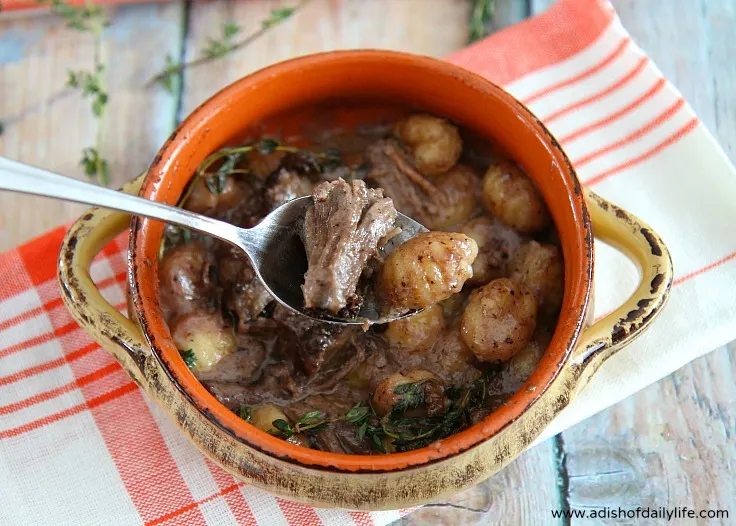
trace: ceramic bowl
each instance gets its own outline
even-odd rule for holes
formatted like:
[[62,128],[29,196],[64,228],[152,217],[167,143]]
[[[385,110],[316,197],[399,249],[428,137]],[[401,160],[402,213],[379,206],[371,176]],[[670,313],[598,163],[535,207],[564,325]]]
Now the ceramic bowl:
[[[501,88],[452,64],[428,58],[384,51],[348,51],[307,56],[271,66],[235,82],[201,105],[181,124],[158,153],[146,174],[123,189],[154,200],[175,205],[200,162],[214,151],[267,127],[288,135],[296,125],[315,119],[343,126],[359,125],[377,117],[372,109],[387,105],[442,115],[492,143],[518,162],[536,183],[548,205],[560,237],[565,266],[565,292],[559,321],[548,349],[525,385],[506,404],[477,425],[425,448],[403,453],[362,456],[322,452],[293,445],[255,428],[224,407],[194,378],[174,345],[159,304],[157,264],[163,225],[158,222],[94,208],[71,227],[60,253],[59,274],[64,300],[77,321],[106,349],[110,351],[149,396],[168,411],[172,419],[202,452],[240,479],[288,499],[317,505],[358,509],[391,509],[429,502],[479,482],[505,466],[535,440],[556,414],[562,410],[608,357],[630,343],[653,321],[665,302],[672,280],[671,259],[659,236],[640,221],[582,186],[558,143],[530,111]],[[621,250],[640,268],[638,288],[623,305],[593,325],[588,325],[594,272],[593,235]],[[129,269],[131,308],[127,319],[106,303],[89,278],[89,263],[106,242],[126,228],[130,228]]]

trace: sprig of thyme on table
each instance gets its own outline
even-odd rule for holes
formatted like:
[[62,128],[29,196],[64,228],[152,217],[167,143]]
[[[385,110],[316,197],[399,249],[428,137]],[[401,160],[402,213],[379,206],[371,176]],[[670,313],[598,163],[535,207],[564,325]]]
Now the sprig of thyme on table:
[[109,162],[101,155],[102,143],[102,123],[109,97],[104,82],[105,65],[102,60],[102,32],[109,24],[101,7],[89,2],[81,6],[73,6],[63,0],[35,0],[40,4],[48,6],[53,14],[60,16],[65,20],[67,26],[79,32],[88,33],[92,36],[94,45],[93,60],[90,68],[85,70],[69,71],[66,86],[70,88],[80,90],[83,97],[91,100],[92,114],[96,121],[95,144],[83,150],[80,162],[86,176],[95,179],[102,185],[107,185],[109,181]]
[[470,0],[470,15],[469,26],[468,43],[472,43],[486,36],[490,33],[490,24],[494,16],[495,4],[495,0]]
[[[96,180],[102,185],[108,185],[110,177],[109,163],[102,154],[102,125],[109,97],[104,81],[105,65],[102,59],[102,33],[109,23],[101,7],[89,1],[80,6],[73,6],[65,0],[36,0],[36,2],[49,7],[52,13],[64,19],[67,26],[77,31],[90,34],[93,38],[94,48],[93,61],[90,68],[68,72],[66,87],[80,90],[83,97],[90,100],[92,115],[96,121],[95,144],[84,148],[80,162],[85,175]],[[230,22],[223,25],[221,37],[209,39],[208,44],[202,52],[202,57],[189,63],[179,64],[174,61],[173,57],[166,55],[166,69],[152,80],[161,83],[171,91],[173,77],[188,67],[223,58],[235,50],[246,46],[264,34],[271,28],[288,19],[311,0],[304,0],[295,7],[282,7],[273,9],[268,18],[262,21],[259,30],[240,41],[234,39],[242,30],[237,24]]]
[[312,0],[302,0],[298,5],[290,7],[280,7],[272,9],[268,17],[261,21],[259,29],[241,40],[236,39],[243,29],[238,25],[232,22],[228,22],[223,25],[220,38],[209,38],[207,44],[201,52],[201,57],[188,62],[178,63],[170,54],[166,56],[164,69],[150,80],[149,84],[161,84],[168,92],[173,92],[174,78],[186,69],[224,58],[236,50],[245,47],[265,34],[268,30],[289,19]]

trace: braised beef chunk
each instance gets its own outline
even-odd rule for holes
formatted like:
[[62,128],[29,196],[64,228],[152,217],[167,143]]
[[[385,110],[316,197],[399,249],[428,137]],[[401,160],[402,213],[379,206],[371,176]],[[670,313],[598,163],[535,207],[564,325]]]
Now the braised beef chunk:
[[304,380],[289,364],[282,363],[268,365],[264,368],[260,378],[257,382],[246,384],[234,382],[211,380],[202,380],[203,385],[219,400],[230,409],[237,410],[244,406],[254,406],[265,403],[288,404],[303,396]]
[[369,454],[374,451],[368,439],[364,436],[360,438],[357,432],[357,428],[354,424],[340,420],[332,423],[326,428],[321,430],[314,434],[312,438],[314,447],[319,450],[337,453],[358,454]]
[[216,277],[216,271],[215,258],[203,242],[189,242],[177,246],[168,251],[166,255],[159,264],[160,285],[159,285],[162,307],[167,318],[199,310],[209,310],[213,304],[211,294]]
[[377,254],[379,241],[393,228],[397,213],[391,199],[384,197],[382,189],[368,189],[362,180],[354,180],[349,183],[341,179],[322,183],[316,187],[313,194],[314,206],[308,210],[305,217],[304,240],[308,262],[308,267],[303,288],[306,309],[323,309],[336,313],[355,301],[358,282],[369,259]]
[[231,316],[236,318],[238,332],[246,331],[245,324],[260,315],[268,305],[274,301],[265,288],[257,278],[250,262],[241,250],[233,247],[228,247],[220,262],[219,271],[219,284],[223,287],[222,300],[224,309]]
[[319,324],[309,330],[302,336],[299,354],[305,370],[308,375],[313,375],[320,371],[327,361],[329,361],[336,351],[346,346],[354,333],[354,330],[338,325]]
[[268,350],[264,343],[255,338],[240,335],[238,339],[238,350],[224,357],[209,370],[200,372],[198,376],[200,380],[233,383],[248,383],[257,379],[262,364],[266,358]]
[[335,348],[329,350],[329,353],[309,383],[310,388],[317,392],[324,392],[330,390],[341,382],[363,359],[365,355],[365,349],[351,340],[345,345]]
[[443,201],[443,194],[430,181],[417,171],[409,155],[397,140],[393,139],[379,140],[367,148],[366,155],[370,168],[365,178],[373,186],[382,188],[386,196],[392,199],[397,209],[422,224],[430,224],[432,217],[438,213]]
[[267,178],[265,190],[265,197],[266,205],[270,211],[275,209],[283,204],[296,198],[311,195],[313,186],[311,182],[307,179],[301,176],[294,170],[287,169],[282,167]]

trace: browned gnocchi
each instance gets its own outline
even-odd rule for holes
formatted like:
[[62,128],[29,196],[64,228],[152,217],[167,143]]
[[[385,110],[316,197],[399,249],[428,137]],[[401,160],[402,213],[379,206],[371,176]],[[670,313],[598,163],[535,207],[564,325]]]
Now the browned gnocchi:
[[412,152],[417,169],[426,176],[433,176],[441,174],[451,169],[458,161],[462,152],[462,141],[457,128],[446,120],[435,116],[424,114],[415,114],[400,122],[394,127],[394,133]]
[[438,303],[427,308],[414,316],[391,322],[384,334],[390,344],[397,346],[412,352],[424,351],[436,342],[446,325],[443,309]]
[[179,245],[169,250],[159,264],[159,291],[165,313],[174,312],[181,314],[207,307],[216,276],[215,259],[213,255],[203,243],[192,242]]
[[460,231],[476,241],[478,248],[478,254],[473,264],[473,276],[467,283],[474,285],[482,285],[492,280],[506,275],[508,265],[514,258],[523,240],[518,232],[499,221],[486,216],[480,216],[465,224]]
[[266,432],[273,433],[277,432],[279,430],[274,426],[273,422],[277,420],[283,420],[289,423],[289,420],[282,409],[276,405],[271,403],[268,403],[252,408],[250,415],[250,423],[259,429]]
[[558,246],[547,244],[541,244],[533,240],[521,246],[511,265],[510,274],[511,278],[525,285],[537,296],[541,309],[547,313],[554,313],[560,309],[564,292],[564,271],[562,257]]
[[426,225],[429,229],[447,231],[460,226],[472,216],[476,209],[476,189],[479,182],[479,178],[472,168],[462,164],[458,164],[447,172],[437,176],[433,181],[440,193],[440,204]]
[[461,290],[466,280],[472,276],[472,264],[477,254],[477,244],[470,238],[462,234],[438,232],[430,232],[420,234],[394,250],[386,259],[379,273],[377,283],[377,293],[387,305],[397,309],[405,310],[426,308],[447,298]]
[[548,227],[551,221],[547,207],[540,193],[530,178],[525,175],[517,165],[506,162],[499,162],[489,167],[483,179],[482,195],[483,203],[487,210],[505,224],[523,233],[532,233],[540,231]]
[[191,192],[187,199],[188,208],[195,212],[205,214],[212,214],[226,210],[233,207],[243,198],[244,192],[240,184],[233,178],[227,178],[224,182],[224,186],[213,192],[209,186],[218,185],[219,181],[212,179],[209,180],[203,177],[198,180],[191,188]]
[[461,320],[461,335],[464,342],[481,362],[505,362],[514,356],[530,341],[536,327],[537,311],[537,302],[532,292],[525,286],[507,278],[499,278],[473,292]]

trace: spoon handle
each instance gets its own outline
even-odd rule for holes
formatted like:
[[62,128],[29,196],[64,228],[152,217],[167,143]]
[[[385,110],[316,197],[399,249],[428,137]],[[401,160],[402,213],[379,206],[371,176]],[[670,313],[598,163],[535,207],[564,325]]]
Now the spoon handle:
[[15,161],[0,156],[0,189],[42,196],[107,208],[155,219],[212,235],[225,241],[238,245],[240,229],[230,224],[185,210],[60,175]]

